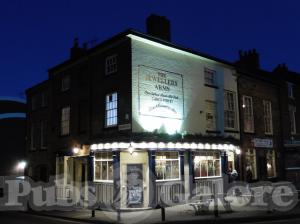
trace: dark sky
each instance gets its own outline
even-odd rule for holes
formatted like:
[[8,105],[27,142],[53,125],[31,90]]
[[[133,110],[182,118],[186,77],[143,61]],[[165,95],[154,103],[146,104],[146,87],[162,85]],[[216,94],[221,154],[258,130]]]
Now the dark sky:
[[172,42],[230,61],[235,61],[238,56],[238,50],[256,48],[260,54],[262,67],[271,71],[278,63],[285,62],[290,69],[300,72],[299,54],[300,42],[300,0],[253,0],[249,1],[233,0],[209,0],[205,1],[199,0],[192,1],[186,0],[92,0],[0,0],[0,96],[23,96],[25,89],[47,78],[47,69],[61,62],[69,57],[69,49],[72,45],[74,37],[78,37],[81,42],[96,39],[100,42],[128,28],[133,28],[145,32],[145,19],[149,14],[154,13],[166,16],[170,19],[172,26]]

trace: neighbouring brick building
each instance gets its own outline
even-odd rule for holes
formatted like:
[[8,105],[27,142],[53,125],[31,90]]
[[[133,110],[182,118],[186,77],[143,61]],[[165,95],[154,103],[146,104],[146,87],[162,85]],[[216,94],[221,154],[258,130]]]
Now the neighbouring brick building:
[[285,171],[286,179],[290,181],[296,185],[299,190],[300,188],[300,74],[290,71],[285,64],[282,64],[277,66],[273,72],[276,76],[279,82],[280,94],[280,105],[281,115],[280,119],[281,123],[282,141],[282,149],[284,153],[282,158],[285,164]]
[[253,181],[264,180],[268,180],[273,181],[278,179],[282,180],[284,176],[282,172],[284,168],[282,145],[282,137],[280,120],[281,116],[280,111],[280,99],[279,82],[272,73],[261,69],[259,63],[259,54],[254,50],[244,52],[240,51],[240,57],[237,63],[238,73],[238,84],[240,113],[241,135],[242,163],[242,175],[246,181],[247,169],[251,170]]

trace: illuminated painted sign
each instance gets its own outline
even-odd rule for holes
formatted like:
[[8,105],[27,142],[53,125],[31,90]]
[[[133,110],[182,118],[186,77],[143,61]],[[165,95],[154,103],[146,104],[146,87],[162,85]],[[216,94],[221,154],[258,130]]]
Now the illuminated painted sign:
[[165,118],[177,119],[182,120],[184,115],[183,104],[183,80],[182,75],[175,73],[154,68],[145,66],[139,66],[139,81],[138,85],[139,105],[139,111],[140,115],[151,116]]

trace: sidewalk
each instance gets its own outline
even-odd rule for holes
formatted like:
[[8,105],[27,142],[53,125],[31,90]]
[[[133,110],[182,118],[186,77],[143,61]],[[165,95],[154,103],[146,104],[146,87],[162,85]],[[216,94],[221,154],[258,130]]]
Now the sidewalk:
[[[188,204],[166,208],[166,219],[165,223],[179,223],[188,221],[198,223],[230,223],[249,222],[286,219],[296,218],[300,218],[300,205],[298,204],[293,210],[285,212],[280,212],[276,211],[269,213],[264,209],[256,207],[252,207],[234,208],[234,211],[230,213],[226,213],[223,208],[219,207],[219,217],[215,218],[213,210],[213,206],[210,206],[210,211],[195,217],[194,209]],[[118,215],[116,211],[95,211],[95,217],[91,218],[92,212],[89,210],[80,209],[73,211],[68,211],[32,212],[31,213],[35,215],[39,215],[60,218],[73,221],[80,221],[90,223],[117,223]],[[121,219],[120,223],[143,223],[148,224],[157,223],[161,223],[161,209],[150,209],[152,210],[132,211],[122,211],[120,215]]]

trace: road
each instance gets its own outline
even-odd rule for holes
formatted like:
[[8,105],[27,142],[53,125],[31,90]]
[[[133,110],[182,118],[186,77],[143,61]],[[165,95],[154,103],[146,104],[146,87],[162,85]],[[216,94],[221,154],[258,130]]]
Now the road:
[[0,223],[3,224],[50,224],[87,224],[84,222],[79,222],[69,221],[61,219],[45,217],[33,215],[28,214],[19,212],[0,212]]
[[[300,219],[286,219],[288,220],[283,220],[269,221],[255,222],[255,224],[283,224],[281,223],[288,224],[298,224],[300,223]],[[246,223],[238,223],[241,224],[249,224],[250,222]],[[252,223],[254,224],[254,222]]]

